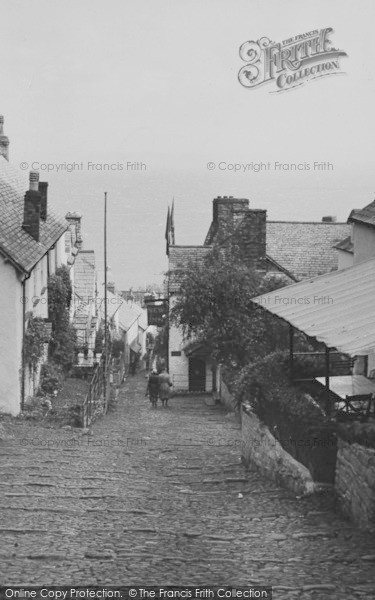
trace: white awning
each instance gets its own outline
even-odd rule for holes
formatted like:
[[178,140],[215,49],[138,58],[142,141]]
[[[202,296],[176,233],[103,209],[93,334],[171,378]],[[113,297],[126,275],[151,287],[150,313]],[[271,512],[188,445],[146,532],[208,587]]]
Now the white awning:
[[328,346],[351,356],[366,355],[375,351],[375,257],[348,268],[296,283],[267,294],[253,298],[253,302],[288,322],[294,327]]

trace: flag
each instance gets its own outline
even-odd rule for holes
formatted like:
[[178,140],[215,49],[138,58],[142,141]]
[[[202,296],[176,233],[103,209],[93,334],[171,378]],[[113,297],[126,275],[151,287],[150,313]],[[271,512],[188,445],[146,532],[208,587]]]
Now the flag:
[[170,209],[168,205],[167,219],[166,224],[165,238],[166,240],[166,252],[167,256],[169,254],[170,234],[170,226],[171,218]]
[[173,198],[171,211],[170,214],[170,224],[171,240],[170,242],[173,246],[175,243],[175,237],[174,218],[174,198]]

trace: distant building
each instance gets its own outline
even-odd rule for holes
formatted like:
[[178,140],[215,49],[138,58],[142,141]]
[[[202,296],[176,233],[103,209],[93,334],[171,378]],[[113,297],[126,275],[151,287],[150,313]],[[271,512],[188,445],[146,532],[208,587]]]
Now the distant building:
[[81,247],[76,257],[74,273],[73,290],[73,318],[72,322],[77,334],[77,346],[86,354],[85,363],[93,365],[93,357],[95,348],[96,334],[99,325],[98,320],[97,278],[95,263],[95,254],[93,250],[84,250]]
[[153,290],[154,289],[149,288],[145,290],[133,290],[131,287],[130,290],[125,290],[118,292],[126,302],[133,302],[141,306],[145,306],[145,299],[147,300],[148,297],[152,297],[157,298],[163,296],[162,292]]
[[[338,257],[334,245],[350,233],[350,225],[336,222],[332,217],[318,222],[267,221],[266,210],[249,208],[249,200],[241,198],[219,197],[213,200],[213,219],[204,243],[199,246],[179,246],[174,243],[174,226],[173,233],[168,230],[171,218],[168,210],[166,238],[169,261],[168,293],[170,309],[178,296],[181,282],[186,270],[192,265],[201,265],[214,244],[219,244],[225,248],[234,242],[240,253],[240,259],[250,267],[266,273],[278,274],[291,283],[338,269]],[[169,330],[169,369],[176,389],[195,391],[211,391],[216,386],[216,369],[209,356],[205,356],[201,345],[187,342],[179,328],[171,326]]]

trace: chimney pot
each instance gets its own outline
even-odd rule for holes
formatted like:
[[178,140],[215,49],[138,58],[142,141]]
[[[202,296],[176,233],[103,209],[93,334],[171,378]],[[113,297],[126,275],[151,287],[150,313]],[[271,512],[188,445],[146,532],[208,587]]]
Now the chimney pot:
[[30,171],[29,176],[29,190],[34,191],[38,191],[39,173],[36,171]]
[[323,216],[322,218],[322,222],[331,223],[333,223],[337,221],[337,217],[335,216]]
[[78,212],[68,212],[65,217],[69,223],[73,232],[74,238],[74,243],[79,250],[82,250],[83,242],[81,232],[81,222],[82,214]]

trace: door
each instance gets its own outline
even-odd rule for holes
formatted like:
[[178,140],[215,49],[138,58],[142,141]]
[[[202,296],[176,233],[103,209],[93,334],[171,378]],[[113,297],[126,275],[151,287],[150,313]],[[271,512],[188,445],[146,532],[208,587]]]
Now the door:
[[193,357],[189,359],[189,391],[196,392],[205,391],[206,387],[206,365],[204,360],[200,358]]

